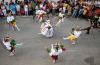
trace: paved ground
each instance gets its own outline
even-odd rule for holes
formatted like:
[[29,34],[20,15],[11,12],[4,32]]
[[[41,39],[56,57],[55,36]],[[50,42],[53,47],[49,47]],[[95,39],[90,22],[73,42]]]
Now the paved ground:
[[[12,57],[9,56],[9,52],[0,45],[0,65],[100,65],[100,29],[95,29],[91,30],[91,31],[90,35],[86,35],[84,31],[81,36],[76,45],[71,45],[70,42],[62,40],[62,36],[63,37],[67,36],[72,27],[76,27],[78,25],[82,27],[87,27],[89,23],[85,20],[84,19],[68,18],[65,19],[65,22],[64,22],[59,26],[55,28],[55,33],[53,38],[46,38],[42,36],[37,34],[38,33],[40,32],[39,27],[40,29],[40,24],[36,23],[32,18],[31,16],[29,17],[16,17],[17,23],[21,30],[22,31],[15,31],[9,30],[8,26],[6,25],[0,25],[0,38],[2,39],[3,36],[8,35],[9,35],[16,39],[19,43],[22,42],[23,44],[24,45],[20,48],[17,48],[16,55]],[[62,57],[61,55],[57,63],[53,64],[48,54],[45,50],[45,48],[50,46],[50,44],[54,43],[58,40],[62,42],[67,50],[65,53],[64,52]],[[53,25],[57,22],[56,17],[52,17],[51,20]]]

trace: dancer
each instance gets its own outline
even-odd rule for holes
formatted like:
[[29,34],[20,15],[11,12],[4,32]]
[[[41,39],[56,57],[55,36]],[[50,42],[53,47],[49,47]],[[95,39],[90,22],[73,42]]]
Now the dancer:
[[58,16],[59,19],[58,20],[57,24],[54,26],[58,26],[61,22],[64,22],[64,16],[63,12],[60,12]]
[[10,43],[11,45],[11,56],[14,55],[15,55],[15,51],[16,45],[17,44],[15,40],[13,38]]
[[10,56],[16,55],[15,54],[15,48],[20,48],[21,47],[23,43],[18,44],[15,39],[10,38],[12,37],[7,36],[5,37],[4,37],[2,42],[5,48],[10,52]]
[[5,46],[8,51],[12,50],[11,49],[10,38],[11,37],[4,37],[3,41],[2,41],[4,46]]
[[9,25],[10,26],[11,26],[14,31],[15,29],[16,28],[19,32],[20,30],[17,25],[16,22],[15,18],[14,17],[11,12],[10,12],[7,17],[7,22]]
[[42,22],[43,18],[43,15],[47,13],[43,10],[36,10],[36,12],[37,18],[39,22]]
[[73,34],[71,34],[67,37],[62,39],[66,40],[70,40],[72,44],[76,44],[75,43],[77,39],[77,37]]
[[58,57],[64,50],[65,52],[65,49],[63,45],[58,42],[54,44],[51,44],[51,49],[47,48],[47,52],[48,52],[54,64],[58,59]]
[[81,28],[79,27],[77,27],[75,31],[74,29],[74,34],[78,39],[82,33],[81,30]]
[[46,20],[48,21],[43,23],[42,24],[40,29],[41,31],[40,35],[41,34],[46,37],[52,37],[54,32],[52,25],[50,24],[50,20]]
[[6,37],[3,39],[3,43],[6,48],[10,53],[10,56],[13,56],[15,54],[15,50],[16,42],[13,38],[11,41],[11,37]]
[[68,37],[62,39],[66,40],[70,40],[72,44],[76,44],[77,39],[80,37],[81,33],[82,33],[80,28],[78,26],[76,29],[72,28],[72,31]]

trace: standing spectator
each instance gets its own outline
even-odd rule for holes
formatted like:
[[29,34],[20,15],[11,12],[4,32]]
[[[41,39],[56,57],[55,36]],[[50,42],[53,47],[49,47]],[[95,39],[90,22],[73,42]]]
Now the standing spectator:
[[6,8],[4,4],[2,4],[1,8],[4,15],[5,16],[7,16],[7,12]]
[[77,17],[79,6],[77,4],[74,8],[73,14],[72,15],[73,17]]
[[16,6],[13,2],[11,3],[10,4],[10,10],[13,12],[11,13],[15,15],[16,13]]
[[5,4],[7,11],[11,10],[9,8],[9,4],[10,3],[6,2],[6,6]]
[[98,23],[98,27],[100,27],[100,17],[99,15]]
[[71,14],[72,10],[72,8],[69,4],[67,8],[68,12],[67,15],[70,16],[71,16],[72,12]]
[[20,4],[20,11],[21,15],[24,15],[25,14],[24,7],[24,3],[22,1]]
[[28,15],[28,5],[26,3],[24,6],[25,15]]
[[78,16],[82,16],[83,14],[83,8],[84,7],[80,6],[78,14]]
[[17,15],[20,15],[20,6],[18,2],[16,5]]
[[87,14],[87,9],[84,5],[83,14],[83,18],[86,18]]
[[28,11],[29,15],[32,15],[33,14],[32,10],[33,10],[32,6],[32,2],[29,2],[28,5]]
[[0,18],[4,17],[4,15],[1,8],[0,9]]
[[55,15],[57,7],[57,4],[54,2],[52,2],[52,8],[53,6],[52,10],[52,14]]

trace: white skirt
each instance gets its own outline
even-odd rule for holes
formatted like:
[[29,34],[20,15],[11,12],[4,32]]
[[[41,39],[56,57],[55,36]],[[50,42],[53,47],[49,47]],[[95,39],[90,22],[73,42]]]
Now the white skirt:
[[53,29],[54,28],[48,29],[49,28],[45,28],[41,31],[42,35],[43,35],[47,37],[52,37],[54,32]]

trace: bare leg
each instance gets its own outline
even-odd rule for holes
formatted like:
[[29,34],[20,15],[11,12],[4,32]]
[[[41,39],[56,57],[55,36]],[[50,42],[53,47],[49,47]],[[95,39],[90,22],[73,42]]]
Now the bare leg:
[[14,26],[19,32],[20,30],[17,25]]
[[60,18],[59,20],[55,26],[58,26],[61,22],[62,20]]

